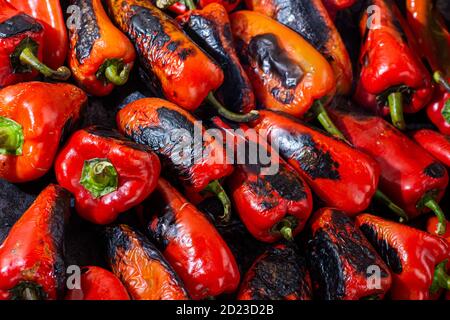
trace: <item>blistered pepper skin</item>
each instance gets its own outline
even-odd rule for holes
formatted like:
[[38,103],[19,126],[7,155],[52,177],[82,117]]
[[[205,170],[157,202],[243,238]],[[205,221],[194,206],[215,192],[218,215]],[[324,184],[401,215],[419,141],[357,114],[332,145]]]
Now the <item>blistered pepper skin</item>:
[[[159,155],[164,166],[173,171],[186,188],[195,192],[203,191],[211,181],[230,175],[234,168],[226,160],[226,152],[222,145],[207,134],[205,128],[197,123],[197,119],[188,112],[170,102],[155,98],[148,98],[135,101],[129,104],[117,114],[117,124],[121,132],[134,141],[147,146]],[[177,141],[181,141],[184,135],[188,135],[192,143],[186,145],[186,150],[182,153]],[[203,144],[201,150],[194,144],[196,132],[203,135]],[[182,162],[180,156],[185,156]],[[175,142],[170,140],[175,138]]]
[[181,194],[164,179],[160,179],[155,193],[150,199],[148,206],[144,206],[143,219],[151,237],[159,247],[166,258],[183,281],[188,291],[193,299],[203,299],[217,296],[224,293],[232,293],[237,289],[240,279],[239,271],[235,259],[227,245],[214,227],[202,213],[185,199]]
[[448,167],[450,167],[450,136],[445,136],[435,131],[427,129],[423,129],[411,133],[411,137],[423,148],[443,164]]
[[162,94],[165,98],[187,110],[192,111],[199,107],[209,94],[217,89],[222,85],[224,77],[223,73],[219,66],[213,61],[184,33],[178,23],[152,5],[150,1],[140,0],[123,1],[119,0],[108,0],[109,9],[116,23],[128,36],[135,45],[141,64],[150,77],[152,83],[148,84],[158,93]]
[[299,255],[296,248],[283,244],[279,244],[266,250],[253,264],[247,273],[241,285],[239,293],[237,297],[238,300],[312,300],[312,287],[309,272],[304,258]]
[[393,300],[427,300],[436,298],[435,295],[430,294],[430,290],[436,265],[442,262],[450,257],[449,248],[448,244],[444,239],[410,227],[405,225],[386,220],[369,214],[362,214],[356,218],[356,225],[365,235],[371,243],[380,254],[392,271],[392,276],[393,280],[390,295]]
[[[319,298],[327,300],[357,300],[370,298],[375,299],[382,299],[391,287],[392,278],[389,269],[363,234],[355,225],[353,221],[343,212],[329,208],[322,208],[312,215],[311,230],[312,236],[308,243],[308,252],[307,256],[309,261],[314,291]],[[368,286],[371,268],[376,268],[380,271],[379,286]]]
[[425,195],[431,194],[438,202],[443,196],[449,180],[446,168],[405,135],[382,118],[357,112],[344,102],[340,102],[332,108],[328,109],[330,116],[336,125],[352,145],[369,155],[378,162],[381,169],[380,183],[379,187],[386,194],[398,205],[403,209],[411,219],[423,213],[427,209],[419,203]]
[[[29,208],[11,229],[8,236],[0,247],[0,300],[23,299],[36,299],[54,300],[60,298],[63,292],[65,283],[65,269],[63,257],[64,235],[65,224],[70,213],[70,194],[62,188],[56,185],[48,185],[41,193]],[[32,297],[24,292],[27,288],[32,291]]]
[[335,93],[336,83],[332,68],[323,56],[317,51],[305,40],[294,31],[261,13],[246,10],[236,12],[230,16],[232,30],[236,45],[242,64],[250,79],[258,102],[262,107],[278,111],[283,111],[297,117],[303,116],[316,100],[328,101]]
[[251,124],[260,134],[265,136],[270,143],[280,154],[305,180],[311,188],[327,206],[334,207],[353,215],[367,208],[377,188],[380,171],[379,167],[375,161],[365,154],[354,149],[344,142],[336,139],[322,132],[317,131],[300,121],[272,111],[261,111],[259,119]]
[[299,34],[327,59],[333,69],[336,80],[337,93],[344,95],[350,92],[352,84],[352,65],[348,54],[344,44],[334,24],[325,7],[320,0],[246,0],[247,7],[251,10],[262,13],[290,28]]
[[107,257],[113,272],[122,282],[133,300],[187,300],[189,297],[182,282],[178,277],[175,272],[159,251],[154,246],[145,236],[125,225],[120,225],[107,228],[105,233],[106,237]]

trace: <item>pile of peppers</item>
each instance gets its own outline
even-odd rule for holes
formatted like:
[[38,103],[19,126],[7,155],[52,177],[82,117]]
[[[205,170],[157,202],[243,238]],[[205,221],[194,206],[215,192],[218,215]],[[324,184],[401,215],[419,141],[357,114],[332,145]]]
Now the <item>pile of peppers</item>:
[[437,1],[393,0],[0,0],[0,300],[417,300],[450,299],[450,194],[449,183],[450,153],[450,33],[447,13]]

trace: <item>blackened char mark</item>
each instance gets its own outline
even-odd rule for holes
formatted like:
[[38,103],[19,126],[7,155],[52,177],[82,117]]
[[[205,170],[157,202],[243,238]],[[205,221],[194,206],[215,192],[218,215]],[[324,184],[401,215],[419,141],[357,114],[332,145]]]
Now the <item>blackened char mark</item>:
[[25,14],[19,14],[12,17],[5,21],[0,24],[0,38],[8,38],[12,37],[28,32],[34,33],[38,33],[42,30],[42,26],[35,20],[29,16]]
[[114,140],[116,144],[117,143],[130,148],[140,151],[147,152],[151,151],[151,149],[144,145],[136,143],[128,139],[118,132],[118,131],[101,126],[93,126],[83,129],[88,133],[102,138]]
[[272,133],[272,142],[278,149],[281,155],[288,159],[293,159],[297,161],[302,170],[306,172],[311,179],[320,179],[338,180],[340,179],[339,168],[339,163],[335,161],[329,151],[325,151],[316,143],[311,135],[292,132],[286,130],[282,130],[275,135]]
[[280,248],[269,248],[263,258],[257,262],[251,271],[254,273],[248,284],[253,294],[252,298],[256,300],[282,300],[289,296],[294,295],[298,296],[302,299],[311,299],[312,295],[312,290],[308,281],[308,273],[304,259],[297,253],[295,249],[290,247]]
[[370,224],[362,224],[359,228],[377,251],[389,267],[394,273],[399,274],[402,272],[402,265],[401,260],[398,253],[396,249],[389,244],[387,240],[380,237],[374,227],[370,226]]
[[100,30],[97,19],[96,14],[93,7],[92,0],[77,0],[73,3],[81,9],[81,28],[74,31],[78,33],[78,40],[75,46],[75,51],[78,62],[81,64],[90,56],[92,50],[95,43],[100,37]]
[[157,16],[153,15],[151,11],[145,7],[135,6],[131,7],[133,14],[130,19],[130,27],[132,30],[132,32],[136,38],[145,37],[148,42],[148,46],[154,47],[158,49],[162,49],[166,43],[170,42],[170,37],[165,31],[161,21]]
[[445,167],[440,163],[436,162],[434,162],[428,166],[424,169],[424,174],[425,174],[430,177],[437,179],[441,178],[445,175],[446,171]]

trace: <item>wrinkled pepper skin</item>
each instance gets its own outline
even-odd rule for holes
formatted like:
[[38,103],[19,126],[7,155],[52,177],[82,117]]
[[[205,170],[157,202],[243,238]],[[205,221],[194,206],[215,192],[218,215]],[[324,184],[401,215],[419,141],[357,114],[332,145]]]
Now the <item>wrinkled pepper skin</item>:
[[126,225],[117,225],[106,229],[105,234],[107,242],[106,245],[107,255],[112,271],[126,287],[128,292],[133,300],[185,300],[189,299],[188,294],[178,276],[162,255],[150,241],[145,236]]
[[436,298],[436,295],[430,293],[430,288],[432,284],[436,265],[450,258],[449,247],[444,239],[413,228],[405,225],[390,221],[368,214],[362,214],[356,218],[356,225],[360,229],[375,248],[392,271],[392,277],[393,281],[390,293],[390,297],[395,300],[426,300]]
[[218,99],[232,111],[240,113],[248,113],[255,108],[255,99],[250,81],[241,65],[234,46],[229,17],[225,9],[221,4],[213,3],[200,10],[192,10],[177,19],[183,26],[186,31],[221,67],[224,73],[224,81],[222,85],[216,92]]
[[353,74],[350,59],[345,46],[333,22],[321,0],[246,0],[247,6],[250,10],[254,10],[270,17],[295,31],[305,39],[318,51],[325,57],[332,67],[336,79],[337,93],[343,95],[348,94],[351,90]]
[[[74,23],[70,28],[70,48],[68,60],[74,77],[79,85],[91,95],[100,96],[105,96],[111,93],[115,86],[124,84],[127,81],[129,73],[133,67],[136,54],[133,45],[130,41],[121,31],[117,29],[109,19],[102,5],[101,0],[74,0],[72,4],[78,6],[81,10],[81,25],[79,29]],[[111,64],[115,65],[116,71],[112,71],[116,78],[111,78],[107,73],[107,69]]]
[[[360,23],[360,32],[363,38],[363,43],[360,54],[360,71],[357,91],[367,92],[368,96],[375,95],[377,100],[378,107],[383,109],[387,104],[387,98],[391,92],[400,92],[403,96],[403,110],[407,113],[415,113],[422,109],[430,100],[432,93],[431,78],[414,49],[415,45],[408,42],[404,23],[397,7],[392,0],[370,0],[367,4],[377,6],[380,14],[379,28],[371,28],[368,20],[372,15],[365,10]],[[358,101],[361,106],[370,105],[370,101],[363,100],[364,95],[358,95]]]
[[339,102],[328,109],[331,118],[347,139],[353,146],[369,155],[378,162],[381,169],[380,183],[379,188],[398,205],[405,210],[406,214],[411,218],[417,217],[428,209],[421,203],[424,196],[431,195],[438,203],[443,196],[448,183],[448,175],[446,168],[400,131],[382,118],[354,111],[346,102]]
[[435,131],[427,129],[422,129],[412,133],[411,136],[419,145],[427,151],[435,158],[443,164],[448,167],[450,167],[450,136],[445,136]]
[[[127,139],[117,132],[99,127],[90,127],[74,133],[59,154],[55,162],[55,173],[59,184],[74,194],[76,200],[75,207],[80,216],[89,221],[96,224],[108,224],[116,220],[117,216],[144,201],[153,191],[156,187],[161,169],[160,162],[157,155],[150,150]],[[98,160],[98,164],[93,164],[91,177],[87,171],[90,167],[85,162]],[[108,183],[95,183],[97,178],[101,179],[101,175],[107,175]],[[104,164],[113,169],[113,173],[108,172],[107,169],[100,167]],[[102,171],[96,172],[97,168]]]
[[[389,290],[392,282],[391,272],[361,231],[357,228],[352,220],[343,212],[329,208],[322,208],[314,214],[311,223],[312,238],[308,242],[307,249],[314,291],[317,296],[325,300],[348,300],[373,299],[382,299]],[[374,267],[378,267],[380,271],[379,286],[368,286],[372,272],[369,270]]]
[[437,127],[439,131],[445,135],[450,135],[450,92],[443,92],[443,90],[436,90],[433,99],[427,107],[426,112],[428,117],[433,124]]
[[278,111],[283,111],[297,117],[303,116],[310,108],[316,99],[327,100],[333,96],[335,92],[336,83],[332,68],[321,54],[314,49],[310,44],[294,31],[270,18],[260,13],[249,11],[238,11],[230,16],[232,31],[236,42],[237,50],[244,68],[250,79],[258,102],[262,107]]
[[65,224],[70,213],[70,194],[62,188],[56,185],[48,185],[41,193],[29,208],[11,229],[8,236],[0,247],[0,300],[54,300],[61,297],[65,283],[65,267],[63,257],[64,235]]
[[120,0],[108,0],[109,9],[116,23],[128,36],[135,45],[141,64],[151,79],[150,85],[156,93],[162,93],[165,98],[187,110],[192,111],[199,107],[209,94],[217,89],[222,85],[224,77],[223,73],[219,66],[206,55],[183,31],[177,22],[155,7],[149,1],[139,0],[124,1]]
[[60,0],[6,0],[10,3],[17,9],[38,20],[44,29],[44,43],[43,62],[51,68],[56,69],[63,66],[67,56],[68,48],[68,36],[65,22],[63,12],[61,7]]
[[[195,192],[203,191],[210,182],[229,175],[233,170],[233,166],[226,161],[226,152],[222,144],[207,134],[205,128],[195,123],[197,119],[188,112],[170,102],[155,98],[147,98],[134,101],[121,110],[117,116],[117,125],[121,132],[134,141],[147,146],[159,155],[163,165],[176,175],[186,188]],[[195,144],[195,131],[203,135],[203,144],[200,151]],[[178,145],[189,137],[192,144],[184,143],[185,151]],[[203,155],[198,153],[203,151]]]
[[130,300],[129,296],[125,287],[115,275],[109,271],[100,267],[94,266],[89,266],[81,268],[81,278],[80,280],[81,288],[68,290],[65,300],[109,300]]
[[150,236],[159,247],[165,257],[183,281],[191,297],[196,300],[217,296],[224,293],[232,293],[237,289],[240,279],[240,274],[235,259],[227,245],[213,225],[209,221],[197,208],[190,203],[173,187],[165,179],[160,179],[156,190],[143,210],[143,219]]
[[198,3],[201,8],[204,8],[213,3],[216,3],[221,5],[229,12],[233,11],[241,2],[241,0],[199,0],[199,2]]
[[[217,127],[226,132],[226,136],[233,136],[235,151],[235,159],[239,159],[240,153],[243,149],[251,157],[253,151],[268,157],[262,161],[258,155],[257,159],[247,158],[244,163],[239,162],[235,164],[235,169],[230,177],[226,181],[230,190],[235,210],[250,233],[260,241],[272,243],[282,239],[281,227],[288,227],[292,235],[287,236],[295,236],[302,231],[312,211],[313,206],[311,190],[303,178],[272,149],[263,138],[256,135],[246,134],[248,127],[241,125],[242,134],[236,131],[232,131],[230,126],[218,117],[214,117],[212,121]],[[271,172],[271,165],[278,167],[277,173]]]
[[334,207],[352,215],[362,211],[367,208],[377,188],[380,170],[376,162],[365,154],[353,148],[344,142],[321,132],[317,131],[300,121],[271,111],[261,111],[259,119],[252,124],[259,134],[265,136],[274,149],[303,177],[312,189],[327,206]]
[[296,248],[283,244],[279,244],[270,248],[256,260],[245,276],[240,288],[237,300],[312,300],[312,289],[310,276],[304,258],[299,255]]
[[[0,177],[12,182],[24,182],[37,179],[44,175],[51,167],[63,133],[69,133],[71,127],[79,118],[81,109],[87,104],[87,96],[81,89],[69,84],[56,84],[37,82],[30,82],[10,86],[0,91],[0,117],[11,120],[20,126],[16,131],[23,136],[23,144],[19,143],[14,146],[15,150],[5,151],[0,152]],[[0,149],[4,147],[6,141],[1,145]]]

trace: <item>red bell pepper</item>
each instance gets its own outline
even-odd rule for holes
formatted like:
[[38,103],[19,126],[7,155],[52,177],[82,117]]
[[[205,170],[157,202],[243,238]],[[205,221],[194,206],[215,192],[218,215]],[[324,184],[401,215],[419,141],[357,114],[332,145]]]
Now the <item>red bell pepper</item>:
[[63,134],[70,132],[71,127],[79,118],[81,110],[87,102],[87,96],[81,89],[69,84],[55,84],[36,82],[16,84],[0,90],[0,177],[12,182],[24,182],[37,179],[44,175],[51,167]]
[[380,254],[392,271],[392,276],[393,280],[390,295],[393,300],[427,300],[437,298],[441,288],[448,290],[450,289],[450,277],[446,273],[447,262],[450,258],[450,249],[448,243],[442,238],[408,226],[390,221],[368,214],[362,214],[356,218],[356,225],[364,234]]
[[[439,223],[440,223],[438,218],[434,216],[431,216],[427,221],[427,230],[429,233],[439,235],[438,233],[439,231]],[[440,236],[445,239],[450,243],[450,228],[448,228],[449,223],[450,222],[446,221],[446,232]]]
[[432,100],[428,106],[426,110],[428,117],[433,124],[439,129],[439,131],[446,135],[450,135],[450,86],[448,83],[449,77],[445,80],[440,72],[435,72],[434,76],[434,80],[441,85],[435,91]]
[[95,266],[82,267],[81,272],[82,272],[80,282],[81,288],[69,290],[66,295],[65,300],[130,300],[129,296],[124,286],[116,276],[108,270]]
[[124,212],[137,205],[147,198],[156,187],[160,172],[160,163],[157,155],[146,148],[126,139],[118,133],[98,127],[89,127],[73,134],[56,159],[55,166],[56,178],[61,185],[75,195],[77,212],[84,218],[96,224],[108,224],[114,221],[120,213]]
[[150,236],[160,248],[164,256],[173,267],[184,283],[189,293],[193,299],[203,299],[216,296],[225,293],[232,293],[237,289],[240,279],[239,271],[235,259],[230,250],[216,229],[202,213],[185,199],[181,194],[164,179],[160,179],[156,190],[147,204],[143,205],[142,218]]
[[358,0],[323,0],[323,3],[327,9],[328,12],[333,19],[335,18],[337,11],[343,10],[348,8],[355,4]]
[[435,158],[448,167],[450,167],[450,136],[445,136],[435,131],[426,129],[422,129],[411,133],[411,137],[423,148],[427,151]]
[[60,297],[63,292],[65,283],[65,269],[63,257],[64,237],[65,222],[67,221],[70,211],[70,194],[62,188],[56,185],[50,185],[45,188],[19,220],[15,223],[8,236],[0,247],[0,300],[41,300],[45,299],[54,300]]

